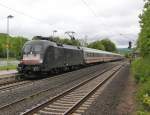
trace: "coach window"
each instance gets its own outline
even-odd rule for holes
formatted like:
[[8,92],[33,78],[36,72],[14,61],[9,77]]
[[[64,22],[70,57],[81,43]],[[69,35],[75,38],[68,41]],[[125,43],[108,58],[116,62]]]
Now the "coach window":
[[87,56],[89,56],[89,53],[87,53]]

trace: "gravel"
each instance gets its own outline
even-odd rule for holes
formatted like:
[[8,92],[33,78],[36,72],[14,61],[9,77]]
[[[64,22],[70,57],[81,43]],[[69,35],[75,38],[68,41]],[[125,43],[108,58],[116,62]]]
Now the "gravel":
[[[121,95],[124,90],[129,78],[129,65],[126,65],[126,67],[120,71],[118,75],[111,81],[102,93],[102,94],[98,96],[98,97],[85,112],[83,115],[119,115],[118,112],[117,107],[120,102]],[[128,114],[120,114],[123,115],[130,115]]]
[[94,70],[99,70],[101,71],[111,65],[115,65],[112,63],[108,64],[104,64],[98,65],[91,67],[86,68],[79,70],[67,73],[42,80],[35,81],[29,85],[20,87],[4,93],[0,93],[0,106],[14,101],[30,95],[34,93],[36,93],[45,89],[52,89],[45,93],[29,99],[24,100],[24,101],[17,104],[6,109],[2,110],[0,110],[0,115],[2,112],[2,115],[16,115],[25,110],[30,108],[34,105],[39,103],[50,97],[54,96],[59,93],[60,93],[65,90],[88,78],[89,77],[88,74],[89,73]]

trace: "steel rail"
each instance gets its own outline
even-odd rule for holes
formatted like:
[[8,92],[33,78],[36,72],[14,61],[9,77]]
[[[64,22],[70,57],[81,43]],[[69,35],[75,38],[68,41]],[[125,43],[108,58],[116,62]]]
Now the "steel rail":
[[109,76],[101,82],[92,90],[86,95],[82,98],[76,103],[71,107],[69,107],[71,108],[67,110],[64,114],[64,115],[68,115],[72,113],[83,103],[93,94],[103,85],[117,72],[118,72],[118,69],[119,71],[121,67],[120,67],[116,70]]
[[[76,89],[77,89],[86,84],[92,80],[93,80],[103,74],[108,72],[109,70],[113,70],[111,69],[118,66],[113,66],[115,67],[112,67],[108,69],[104,70],[100,73],[96,75],[95,75],[91,78],[82,82],[83,83],[80,83],[75,86],[71,88],[66,91],[62,92],[62,93],[55,96],[50,99],[49,99],[42,103],[37,105],[38,106],[35,106],[29,110],[28,110],[24,112],[20,114],[22,115],[27,115],[32,114],[41,109],[50,103],[52,103],[59,99],[59,98],[63,97],[71,92]],[[69,110],[68,110],[66,114],[71,111],[73,110],[71,109]],[[103,80],[103,83],[101,83],[102,86],[104,84],[104,82]],[[105,79],[106,82],[108,80],[106,79]]]
[[[50,88],[48,88],[48,89],[40,91],[25,97],[21,98],[17,100],[14,100],[13,102],[0,106],[0,110],[1,110],[8,107],[18,103],[25,100],[33,97],[41,94],[50,90],[52,89]],[[100,73],[98,74],[103,74],[103,73],[111,68],[112,67],[108,68],[108,69],[103,71]],[[87,75],[92,75],[93,73],[97,71],[98,70],[94,71],[93,71]],[[90,80],[85,80],[88,81]],[[84,75],[83,74],[83,76],[84,76]],[[44,80],[45,80],[45,79],[44,78]]]
[[29,81],[15,81],[8,84],[4,85],[3,84],[0,88],[0,92],[4,92],[6,90],[7,91],[13,89],[15,87],[23,85],[28,83],[32,83]]

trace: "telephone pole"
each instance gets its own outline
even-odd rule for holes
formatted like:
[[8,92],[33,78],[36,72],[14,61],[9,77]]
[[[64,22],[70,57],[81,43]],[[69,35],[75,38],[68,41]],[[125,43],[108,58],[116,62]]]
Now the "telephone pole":
[[8,67],[9,55],[9,45],[10,47],[9,40],[9,19],[11,19],[15,16],[9,15],[7,17],[7,37],[6,41],[7,45],[6,43],[6,48],[7,62],[7,69],[8,71]]

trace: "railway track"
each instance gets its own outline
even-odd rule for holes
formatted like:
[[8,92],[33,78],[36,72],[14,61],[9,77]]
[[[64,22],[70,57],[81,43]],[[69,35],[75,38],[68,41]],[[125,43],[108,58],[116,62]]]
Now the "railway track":
[[[34,93],[31,93],[31,95],[28,95],[17,99],[17,98],[14,100],[9,102],[8,100],[8,103],[2,104],[0,106],[0,111],[6,110],[7,111],[9,107],[12,107],[18,104],[19,103],[23,103],[24,101],[32,98],[32,99],[37,97],[41,95],[42,97],[43,94],[48,92],[51,91],[52,88],[50,86],[49,88],[42,90],[39,91]],[[94,72],[96,76],[97,75],[98,75],[102,74],[111,68],[112,67],[116,66],[116,64],[108,68],[107,69],[107,70],[104,70],[100,72],[101,71],[98,72],[99,69],[98,68],[92,69],[92,72],[90,68],[85,71],[91,71],[89,72],[83,72],[85,73],[79,76],[81,77],[84,76],[89,76],[93,77]],[[66,73],[69,75],[67,76],[71,76],[73,73],[71,72],[70,73]],[[73,74],[78,75],[79,73],[75,74],[77,72],[73,72],[75,73]],[[60,75],[58,76],[62,76],[61,77],[65,75],[65,74],[64,75]],[[47,79],[43,79],[44,82],[44,80],[47,81]],[[81,73],[79,70],[80,73],[81,74]],[[27,86],[26,84],[25,86]]]
[[118,65],[120,66],[116,66],[112,69],[108,68],[110,69],[105,70],[102,72],[98,74],[93,75],[93,77],[80,83],[73,87],[62,93],[57,95],[58,96],[53,97],[42,103],[35,106],[29,110],[22,113],[20,114],[23,115],[28,115],[32,114],[37,115],[66,115],[71,114],[80,107],[82,103],[83,103],[90,97],[102,86],[113,76],[119,71],[122,66],[123,65]]
[[[11,81],[0,85],[0,93],[8,91],[13,90],[16,88],[18,88],[22,87],[27,84],[33,83],[34,80],[30,81],[26,80],[13,80],[15,81]],[[43,81],[47,79],[47,78],[43,79],[40,81],[44,80]],[[94,71],[95,73],[96,71],[97,70]],[[93,72],[93,71],[91,72],[92,74]],[[90,74],[90,73],[89,72],[89,74]],[[35,81],[36,83],[36,80]],[[46,89],[46,91],[47,91],[47,90]]]
[[28,81],[20,80],[15,79],[17,78],[15,77],[19,74],[6,74],[10,76],[8,76],[3,78],[0,78],[0,92],[8,91],[16,87],[18,87],[31,82]]
[[3,84],[0,88],[0,93],[3,93],[7,91],[14,90],[12,89],[17,88],[21,86],[32,82],[30,81],[24,81],[20,80],[22,81],[17,81],[6,83],[8,84]]
[[14,87],[18,87],[28,83],[30,83],[30,81],[21,80],[20,78],[20,80],[16,79],[16,76],[19,74],[14,73],[16,74],[12,73],[14,74],[7,74],[3,76],[5,77],[0,78],[0,93],[8,91],[11,91],[9,90],[16,88]]
[[10,74],[0,75],[0,86],[6,85],[14,83],[18,81],[16,78],[17,74],[13,73],[14,74]]

